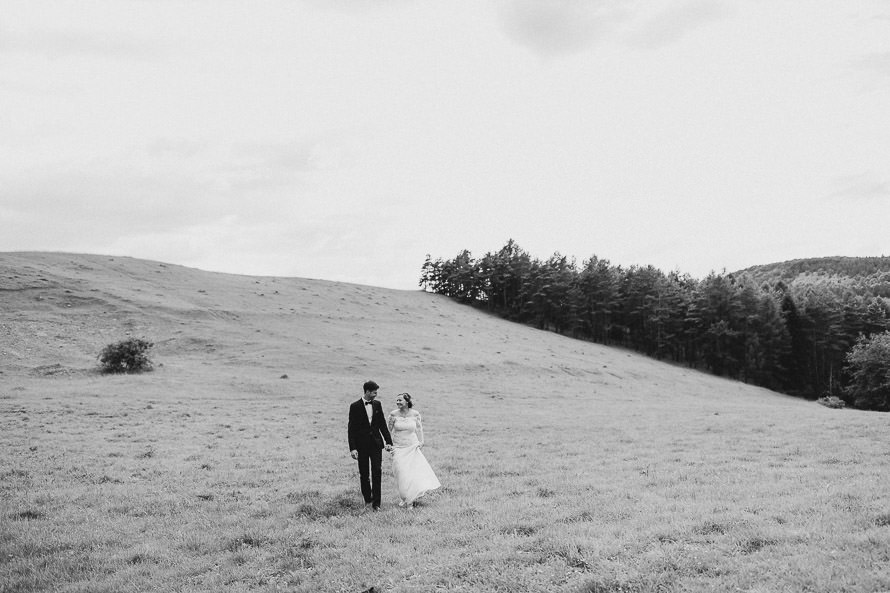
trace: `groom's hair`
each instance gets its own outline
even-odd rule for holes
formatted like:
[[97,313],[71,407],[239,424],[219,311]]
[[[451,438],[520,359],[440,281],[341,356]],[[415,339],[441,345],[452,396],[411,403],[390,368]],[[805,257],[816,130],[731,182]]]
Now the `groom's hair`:
[[364,392],[374,391],[379,389],[379,387],[377,383],[371,380],[368,381],[367,381],[363,384],[363,388]]

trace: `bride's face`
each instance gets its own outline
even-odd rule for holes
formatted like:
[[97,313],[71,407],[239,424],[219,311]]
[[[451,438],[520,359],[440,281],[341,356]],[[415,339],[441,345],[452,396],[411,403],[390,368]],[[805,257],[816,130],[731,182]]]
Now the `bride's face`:
[[405,408],[406,404],[405,400],[404,400],[403,396],[399,395],[398,395],[395,401],[396,401],[396,405],[399,410],[403,410]]

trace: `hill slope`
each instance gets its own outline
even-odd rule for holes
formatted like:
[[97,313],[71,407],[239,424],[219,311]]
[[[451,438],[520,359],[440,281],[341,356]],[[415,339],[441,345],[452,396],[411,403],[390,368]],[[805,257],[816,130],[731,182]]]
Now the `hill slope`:
[[523,381],[522,392],[597,392],[603,397],[621,397],[632,385],[634,393],[659,394],[665,386],[709,399],[727,391],[755,397],[782,396],[659,362],[634,353],[575,340],[511,323],[433,294],[296,278],[254,277],[207,272],[159,262],[109,256],[44,253],[4,253],[0,255],[0,312],[0,371],[6,374],[90,374],[97,366],[96,357],[104,345],[129,337],[145,337],[156,344],[151,353],[160,374],[180,373],[213,381],[215,367],[219,374],[237,373],[277,378],[283,374],[309,384],[339,385],[353,391],[366,378],[374,377],[387,391],[440,389],[447,393],[455,383],[483,395],[501,397],[515,395],[517,381]]

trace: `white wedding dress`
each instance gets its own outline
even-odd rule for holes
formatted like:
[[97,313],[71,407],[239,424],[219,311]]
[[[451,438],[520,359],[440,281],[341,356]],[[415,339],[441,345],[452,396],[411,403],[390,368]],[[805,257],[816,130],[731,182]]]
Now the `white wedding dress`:
[[400,500],[400,506],[410,505],[418,498],[430,491],[441,487],[440,483],[421,450],[420,445],[423,441],[423,431],[421,418],[419,414],[407,416],[392,412],[388,421],[393,443],[393,472],[396,479]]

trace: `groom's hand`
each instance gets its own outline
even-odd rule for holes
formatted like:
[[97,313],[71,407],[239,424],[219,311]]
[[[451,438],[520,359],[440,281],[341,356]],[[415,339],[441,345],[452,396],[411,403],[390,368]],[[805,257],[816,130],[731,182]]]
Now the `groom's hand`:
[[357,459],[358,455],[358,451],[356,450],[352,450],[351,452],[350,450],[350,455],[353,459]]
[[391,452],[393,448],[392,445],[388,444],[385,445],[385,449],[387,452]]

